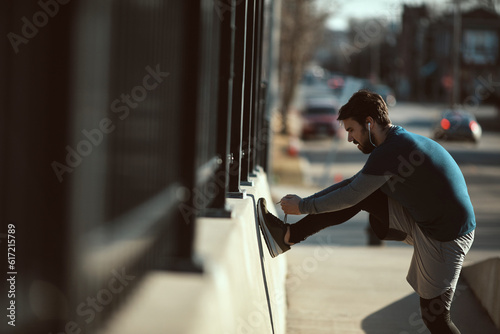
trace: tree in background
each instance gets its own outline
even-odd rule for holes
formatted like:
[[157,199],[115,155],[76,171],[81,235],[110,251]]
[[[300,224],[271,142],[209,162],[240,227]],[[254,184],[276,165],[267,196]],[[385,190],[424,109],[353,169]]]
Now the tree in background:
[[287,114],[295,95],[296,88],[302,76],[307,63],[312,57],[316,48],[321,40],[325,27],[325,22],[331,13],[320,7],[316,0],[288,0],[282,1],[281,24],[281,30],[279,72],[279,78],[281,90],[281,104],[280,109],[282,121],[282,133],[286,134],[288,132],[287,125]]

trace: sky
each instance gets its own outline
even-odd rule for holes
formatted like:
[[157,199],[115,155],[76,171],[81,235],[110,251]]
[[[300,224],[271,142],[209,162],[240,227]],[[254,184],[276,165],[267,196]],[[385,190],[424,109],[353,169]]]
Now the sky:
[[452,0],[358,0],[338,1],[334,6],[333,1],[325,0],[321,0],[321,6],[325,7],[334,13],[327,23],[328,27],[333,30],[346,30],[348,26],[348,21],[350,17],[359,18],[365,18],[382,17],[389,21],[399,21],[404,3],[405,4],[416,6],[424,3],[441,8],[445,8],[448,6],[452,7]]

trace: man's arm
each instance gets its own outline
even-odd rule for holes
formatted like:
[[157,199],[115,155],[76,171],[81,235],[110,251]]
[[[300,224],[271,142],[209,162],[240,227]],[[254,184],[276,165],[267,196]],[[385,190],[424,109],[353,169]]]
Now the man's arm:
[[[302,199],[298,196],[289,194],[282,198],[280,202],[283,211],[288,214],[298,215],[302,213],[299,210],[299,203]],[[360,172],[359,172],[350,178],[342,181],[326,188],[308,197],[304,198],[307,201],[316,198],[321,197],[331,192],[348,185]]]
[[341,181],[326,188],[312,195],[305,198],[303,199],[308,199],[321,197],[333,191],[348,185],[350,183],[361,173],[361,171],[349,178]]
[[300,200],[298,207],[302,214],[314,214],[341,210],[355,205],[367,197],[383,185],[387,180],[385,176],[380,176],[370,175],[362,173],[358,173],[353,177],[351,181],[333,189],[330,189],[340,184],[337,184],[332,186],[319,193],[317,193],[322,195],[315,197],[315,195]]

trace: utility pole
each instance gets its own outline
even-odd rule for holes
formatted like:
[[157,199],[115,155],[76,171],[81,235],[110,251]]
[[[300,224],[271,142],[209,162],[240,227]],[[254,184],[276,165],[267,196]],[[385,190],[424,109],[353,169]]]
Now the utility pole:
[[380,43],[382,43],[382,41],[377,40],[372,43],[370,57],[371,55],[371,79],[372,79],[377,83],[379,82],[380,76]]
[[460,93],[460,50],[461,28],[461,21],[460,4],[460,0],[454,0],[454,7],[453,42],[453,76],[452,99],[452,107],[459,105]]

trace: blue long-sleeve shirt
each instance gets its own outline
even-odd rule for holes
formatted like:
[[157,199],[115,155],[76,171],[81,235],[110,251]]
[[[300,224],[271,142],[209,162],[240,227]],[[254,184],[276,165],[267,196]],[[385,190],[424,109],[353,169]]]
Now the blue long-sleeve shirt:
[[393,126],[389,131],[384,142],[373,150],[361,171],[351,178],[334,185],[318,193],[303,199],[299,204],[299,210],[303,213],[319,213],[340,210],[355,205],[379,188],[389,197],[395,200],[405,207],[420,228],[429,236],[440,241],[449,241],[471,232],[476,226],[475,217],[465,181],[460,169],[452,157],[441,145],[426,137],[411,133],[398,126]]

